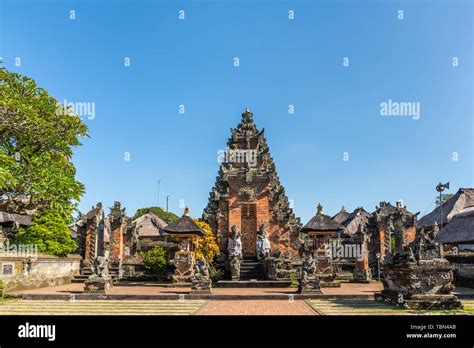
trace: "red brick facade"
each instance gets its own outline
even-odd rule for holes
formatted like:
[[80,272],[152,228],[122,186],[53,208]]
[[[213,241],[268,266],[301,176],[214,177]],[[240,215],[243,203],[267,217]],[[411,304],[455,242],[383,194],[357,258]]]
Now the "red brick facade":
[[242,234],[243,256],[256,256],[256,237],[257,231],[263,223],[268,234],[274,256],[280,255],[290,257],[295,256],[300,245],[299,232],[300,224],[294,215],[283,188],[280,183],[262,131],[258,131],[252,119],[253,114],[247,110],[242,116],[242,121],[237,128],[232,130],[232,136],[227,143],[226,152],[239,151],[246,154],[255,153],[255,160],[252,164],[248,161],[222,161],[215,186],[211,192],[208,205],[204,212],[203,217],[210,225],[217,238],[221,252],[226,252],[230,227],[235,224]]

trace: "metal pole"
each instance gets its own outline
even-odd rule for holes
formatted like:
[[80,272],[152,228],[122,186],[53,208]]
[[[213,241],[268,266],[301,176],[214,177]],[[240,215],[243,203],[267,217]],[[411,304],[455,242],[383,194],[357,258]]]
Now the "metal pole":
[[160,180],[158,180],[158,190],[157,203],[157,207],[161,206],[159,205],[160,203],[159,204],[160,200]]
[[166,200],[166,211],[168,212],[169,197],[169,195],[167,195]]
[[440,199],[439,197],[440,203],[440,223],[439,230],[441,233],[442,225],[442,193],[440,190]]

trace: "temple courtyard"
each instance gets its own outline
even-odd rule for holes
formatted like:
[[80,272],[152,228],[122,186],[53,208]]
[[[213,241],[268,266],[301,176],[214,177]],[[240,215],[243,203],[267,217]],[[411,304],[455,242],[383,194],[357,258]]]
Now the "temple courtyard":
[[170,284],[163,284],[139,282],[129,282],[114,285],[107,295],[91,294],[83,294],[83,284],[74,283],[51,287],[20,291],[13,293],[0,303],[0,315],[403,315],[456,314],[465,315],[474,314],[474,289],[457,288],[454,293],[461,299],[464,306],[464,310],[414,310],[404,309],[374,300],[374,295],[382,290],[382,284],[378,282],[367,284],[342,283],[341,287],[322,288],[322,295],[303,296],[295,292],[295,288],[213,288],[212,295],[190,295],[191,287],[174,287]]

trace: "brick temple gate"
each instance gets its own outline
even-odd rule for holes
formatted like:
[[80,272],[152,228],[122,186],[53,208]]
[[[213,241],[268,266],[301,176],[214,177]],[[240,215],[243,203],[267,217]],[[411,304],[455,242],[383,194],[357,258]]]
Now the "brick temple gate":
[[256,234],[260,226],[264,223],[270,240],[272,256],[290,258],[297,256],[301,241],[299,237],[300,221],[295,216],[280,181],[264,135],[264,130],[259,131],[253,120],[253,115],[247,108],[242,115],[241,123],[235,129],[231,129],[232,135],[227,144],[226,149],[221,151],[222,155],[221,162],[215,185],[210,194],[209,202],[203,214],[203,219],[208,222],[217,238],[220,251],[226,253],[230,228],[235,224],[242,234],[243,256],[247,258],[256,258]]

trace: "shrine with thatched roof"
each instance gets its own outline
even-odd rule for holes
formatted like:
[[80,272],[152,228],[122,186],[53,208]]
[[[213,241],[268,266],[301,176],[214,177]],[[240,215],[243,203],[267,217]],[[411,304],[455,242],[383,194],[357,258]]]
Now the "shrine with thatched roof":
[[464,209],[463,212],[456,215],[452,218],[443,230],[437,235],[436,240],[441,243],[446,244],[454,245],[467,244],[471,244],[474,248],[474,206],[469,208]]
[[460,188],[453,196],[444,202],[429,213],[424,216],[417,221],[417,227],[422,227],[426,229],[432,229],[436,225],[442,228],[453,218],[458,214],[462,213],[465,209],[474,206],[474,188]]
[[335,275],[332,264],[331,250],[333,243],[337,243],[337,240],[340,238],[344,231],[344,227],[339,223],[335,221],[329,216],[324,214],[322,205],[318,203],[317,212],[315,216],[309,220],[307,224],[301,229],[301,233],[305,235],[305,241],[304,248],[305,252],[309,252],[315,255],[317,260],[317,274],[328,276],[326,280],[330,281],[334,279]]
[[162,228],[163,233],[177,240],[178,244],[178,249],[175,251],[173,263],[175,270],[172,278],[174,283],[183,283],[191,281],[194,275],[195,255],[195,250],[198,238],[204,237],[205,233],[189,215],[189,208],[186,206],[183,216],[179,219]]

